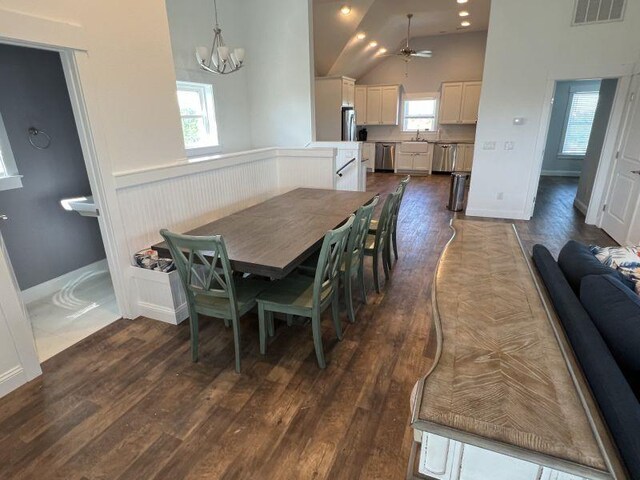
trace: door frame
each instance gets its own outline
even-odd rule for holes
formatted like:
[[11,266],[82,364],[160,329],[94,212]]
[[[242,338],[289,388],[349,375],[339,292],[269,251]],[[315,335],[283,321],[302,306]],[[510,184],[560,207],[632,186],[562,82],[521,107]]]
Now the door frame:
[[535,201],[542,171],[544,155],[550,123],[556,84],[560,81],[617,78],[618,84],[599,163],[595,178],[591,197],[584,223],[598,225],[601,220],[601,212],[612,169],[615,153],[619,144],[620,129],[626,107],[632,76],[638,66],[632,64],[613,64],[608,65],[576,67],[572,65],[549,74],[542,106],[542,111],[534,154],[535,161],[530,172],[529,188],[525,208],[525,218],[530,219],[534,215]]
[[[0,7],[0,43],[58,52],[60,56],[89,181],[96,205],[99,211],[98,221],[118,307],[121,315],[127,318],[131,318],[124,272],[126,262],[119,260],[119,239],[125,239],[124,230],[119,211],[114,179],[110,172],[108,160],[108,150],[101,137],[95,135],[95,131],[100,131],[99,118],[96,105],[92,108],[93,114],[90,122],[89,107],[96,95],[92,89],[95,81],[88,67],[88,50],[85,31],[82,26],[61,21],[10,11]],[[37,361],[38,369],[31,368],[27,379],[31,380],[41,373],[32,333],[30,338],[26,340],[22,334],[13,338],[22,361],[31,366]],[[22,330],[33,332],[25,309],[17,283],[15,281],[13,287],[22,307],[22,312],[16,312],[17,318],[13,321],[23,324]],[[0,250],[0,256],[4,257],[13,275],[10,258],[5,250]]]

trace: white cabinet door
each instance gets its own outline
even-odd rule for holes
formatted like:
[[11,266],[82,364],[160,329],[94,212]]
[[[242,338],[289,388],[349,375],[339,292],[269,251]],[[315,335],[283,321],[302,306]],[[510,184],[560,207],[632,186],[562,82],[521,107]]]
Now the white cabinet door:
[[351,80],[347,79],[343,79],[342,82],[343,102],[343,106],[347,106],[354,107],[355,86],[355,82]]
[[464,82],[463,89],[462,104],[460,122],[464,124],[476,124],[478,119],[478,112],[480,100],[481,88],[482,82]]
[[398,153],[396,157],[396,164],[395,166],[396,170],[413,170],[414,156],[416,154],[408,153]]
[[399,89],[394,86],[389,87],[382,87],[381,100],[381,124],[386,125],[397,125],[399,116]]
[[458,144],[455,169],[456,171],[471,172],[473,163],[474,145],[472,144]]
[[454,83],[443,83],[442,86],[439,123],[444,124],[459,124],[461,116],[462,102],[464,86],[464,82],[456,82]]
[[374,169],[375,153],[375,143],[364,143],[362,150],[362,158],[365,162],[366,167],[372,170]]
[[417,171],[430,171],[431,165],[430,156],[426,153],[418,153],[414,154],[413,169]]
[[354,104],[356,116],[356,121],[358,125],[367,125],[367,87],[361,86],[356,86],[354,94]]
[[367,91],[366,114],[366,120],[368,125],[377,125],[381,124],[382,91],[382,87],[369,87]]
[[421,443],[421,449],[419,467],[419,473],[426,476],[439,480],[451,480],[453,472],[453,463],[458,454],[460,443],[443,437],[428,433],[423,433]]

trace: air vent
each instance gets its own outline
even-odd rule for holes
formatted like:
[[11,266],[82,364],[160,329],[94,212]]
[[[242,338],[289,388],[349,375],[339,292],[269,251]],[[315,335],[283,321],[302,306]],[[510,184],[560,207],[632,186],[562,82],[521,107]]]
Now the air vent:
[[573,20],[573,25],[583,25],[608,22],[623,20],[626,0],[576,0],[575,14]]

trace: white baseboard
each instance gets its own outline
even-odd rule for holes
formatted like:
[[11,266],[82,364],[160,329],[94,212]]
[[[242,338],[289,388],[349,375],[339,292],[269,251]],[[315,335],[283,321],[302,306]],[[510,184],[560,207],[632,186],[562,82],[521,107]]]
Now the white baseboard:
[[468,216],[494,218],[505,219],[524,220],[528,220],[529,218],[525,216],[522,211],[506,210],[483,209],[479,209],[467,208],[464,213]]
[[99,261],[72,271],[43,283],[32,287],[21,292],[23,303],[28,304],[36,300],[52,295],[66,286],[70,282],[84,274],[96,271],[108,270],[107,260],[105,259]]
[[578,177],[578,179],[581,175],[581,172],[572,171],[554,170],[542,170],[541,175],[543,176],[547,176],[570,177]]
[[27,377],[22,367],[23,366],[16,366],[11,369],[1,374],[0,375],[0,398],[6,395],[19,387],[24,384],[28,381]]
[[573,206],[586,216],[588,208],[588,205],[581,201],[577,198],[575,198],[574,201]]
[[155,320],[174,325],[178,325],[188,318],[188,307],[186,303],[177,308],[176,310],[145,302],[138,302],[138,315]]

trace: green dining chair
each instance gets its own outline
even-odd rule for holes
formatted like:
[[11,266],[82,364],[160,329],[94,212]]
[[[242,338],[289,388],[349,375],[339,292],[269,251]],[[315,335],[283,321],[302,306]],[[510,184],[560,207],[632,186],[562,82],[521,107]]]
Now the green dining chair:
[[369,203],[359,208],[355,215],[354,223],[350,232],[344,257],[341,267],[341,272],[340,276],[343,283],[345,301],[347,308],[348,317],[351,323],[355,323],[355,313],[354,309],[352,287],[354,277],[357,277],[361,292],[363,304],[367,303],[366,287],[364,280],[364,249],[373,212],[379,200],[379,196],[377,196]]
[[273,333],[273,313],[282,313],[287,316],[288,322],[293,315],[310,318],[317,361],[321,369],[326,367],[322,341],[321,322],[321,314],[331,305],[334,326],[338,340],[342,339],[342,330],[339,316],[338,289],[340,267],[342,263],[349,232],[354,222],[355,215],[351,215],[347,222],[336,229],[328,232],[324,238],[314,276],[310,276],[295,272],[281,280],[275,282],[257,297],[259,317],[260,341],[260,350],[262,354],[266,354],[266,345],[267,327]]
[[164,229],[159,232],[166,241],[178,271],[186,294],[190,321],[191,347],[192,359],[195,363],[198,359],[199,335],[199,315],[223,319],[227,325],[230,320],[233,330],[235,357],[235,369],[239,374],[241,365],[240,356],[240,337],[239,318],[251,310],[256,304],[256,296],[268,286],[268,282],[249,278],[237,278],[232,270],[224,241],[222,236],[191,236],[176,234]]
[[[401,204],[408,184],[411,178],[409,174],[407,177],[400,182],[398,186],[401,190],[401,194],[393,213],[393,218],[391,228],[389,234],[391,238],[389,240],[389,246],[393,248],[394,257],[397,262],[398,258],[397,235],[397,226]],[[370,233],[374,234],[377,228],[378,222],[373,219],[370,229]],[[390,269],[392,266],[391,257],[390,255],[391,249],[388,250],[388,264]]]
[[388,281],[389,275],[389,261],[390,255],[389,251],[390,245],[390,230],[392,222],[395,205],[399,200],[400,194],[400,187],[396,191],[388,195],[386,199],[380,216],[374,234],[368,233],[365,243],[364,255],[372,257],[373,261],[373,269],[374,285],[377,293],[380,293],[379,268],[379,260],[382,259],[383,266],[385,277]]

